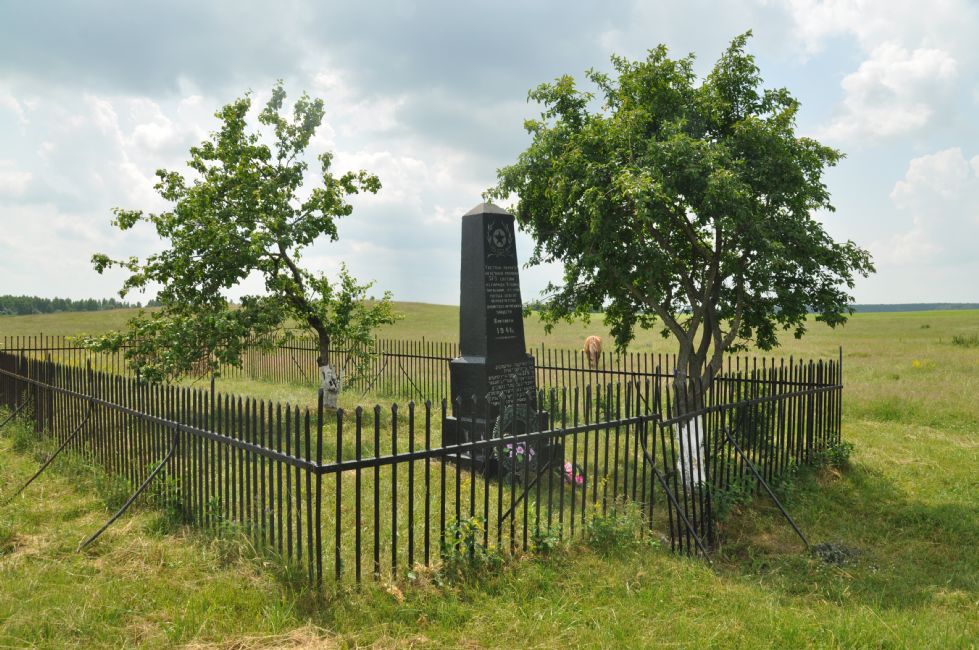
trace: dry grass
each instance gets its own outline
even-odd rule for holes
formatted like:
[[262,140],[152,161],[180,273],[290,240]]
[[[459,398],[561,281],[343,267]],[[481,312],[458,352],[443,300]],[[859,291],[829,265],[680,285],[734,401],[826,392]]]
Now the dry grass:
[[307,624],[282,634],[258,636],[245,636],[227,639],[215,642],[193,642],[183,647],[189,650],[284,650],[288,649],[307,650],[330,650],[344,646],[333,634],[328,631],[313,625]]

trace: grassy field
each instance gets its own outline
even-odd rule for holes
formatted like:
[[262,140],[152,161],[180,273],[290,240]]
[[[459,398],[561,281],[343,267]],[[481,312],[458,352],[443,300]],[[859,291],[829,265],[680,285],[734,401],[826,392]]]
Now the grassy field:
[[[788,488],[787,507],[813,542],[837,542],[857,551],[849,562],[836,567],[806,555],[783,520],[762,500],[725,522],[724,542],[713,568],[646,544],[629,544],[610,554],[582,543],[518,561],[492,577],[468,585],[440,586],[425,572],[393,583],[315,594],[302,591],[268,558],[258,558],[242,540],[213,538],[161,524],[161,515],[146,508],[126,518],[86,553],[74,553],[76,544],[103,521],[120,498],[118,486],[94,468],[66,461],[10,505],[0,505],[0,647],[195,646],[230,648],[375,645],[497,647],[976,647],[979,631],[979,350],[979,311],[859,314],[838,331],[815,324],[805,340],[789,340],[777,354],[824,358],[844,349],[844,438],[856,446],[849,468],[804,473]],[[0,335],[90,333],[121,325],[128,314],[121,312],[0,318]],[[383,336],[453,341],[458,334],[456,308],[401,303],[406,318]],[[0,434],[0,502],[38,466],[25,430],[8,426]],[[528,345],[578,346],[586,333],[607,334],[601,324],[562,326],[546,338],[539,323],[527,321]],[[669,351],[669,343],[648,332],[633,349]],[[304,387],[277,387],[277,399],[304,399]],[[254,381],[238,389],[260,395],[268,386]]]

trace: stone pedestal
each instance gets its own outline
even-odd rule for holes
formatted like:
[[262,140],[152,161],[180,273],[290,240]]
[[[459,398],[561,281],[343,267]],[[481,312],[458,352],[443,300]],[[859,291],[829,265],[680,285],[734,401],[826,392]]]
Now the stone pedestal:
[[[443,429],[443,442],[450,445],[491,436],[502,411],[515,416],[517,432],[547,429],[547,417],[537,411],[534,359],[526,352],[513,216],[498,207],[483,203],[462,217],[462,250],[460,308],[460,356],[450,362],[451,412]],[[483,467],[487,461],[478,453],[476,458],[466,459]]]

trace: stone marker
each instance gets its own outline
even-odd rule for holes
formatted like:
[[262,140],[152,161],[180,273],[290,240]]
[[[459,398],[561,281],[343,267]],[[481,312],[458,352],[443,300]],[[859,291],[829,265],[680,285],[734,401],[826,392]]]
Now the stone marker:
[[[534,428],[544,425],[536,411],[536,384],[534,358],[526,352],[513,216],[496,206],[484,203],[467,212],[462,219],[460,314],[460,356],[450,362],[452,416],[447,418],[443,432],[443,443],[455,444],[490,434],[501,410],[510,407],[522,422],[524,413],[535,414]],[[476,464],[482,465],[485,460],[477,456]],[[475,413],[472,405],[476,397]]]
[[319,370],[320,386],[323,392],[324,408],[335,410],[338,408],[338,402],[340,390],[340,379],[333,367],[329,365],[320,365]]

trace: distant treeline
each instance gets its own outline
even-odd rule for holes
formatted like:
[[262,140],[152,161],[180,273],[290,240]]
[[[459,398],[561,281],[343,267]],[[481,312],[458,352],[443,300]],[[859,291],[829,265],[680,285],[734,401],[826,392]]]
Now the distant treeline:
[[[979,303],[908,303],[904,304],[854,304],[850,306],[858,313],[883,312],[906,312],[948,310],[979,310]],[[524,308],[533,311],[541,311],[545,303],[538,300],[532,300],[524,303]]]
[[979,303],[909,303],[905,304],[855,304],[851,306],[858,312],[900,312],[923,311],[946,310],[974,310],[979,309]]
[[[143,306],[140,302],[130,303],[113,298],[72,300],[67,298],[44,298],[33,296],[0,295],[0,315],[22,315],[43,314],[63,312],[84,312],[139,307]],[[150,307],[159,305],[156,300],[151,300],[145,305]]]

